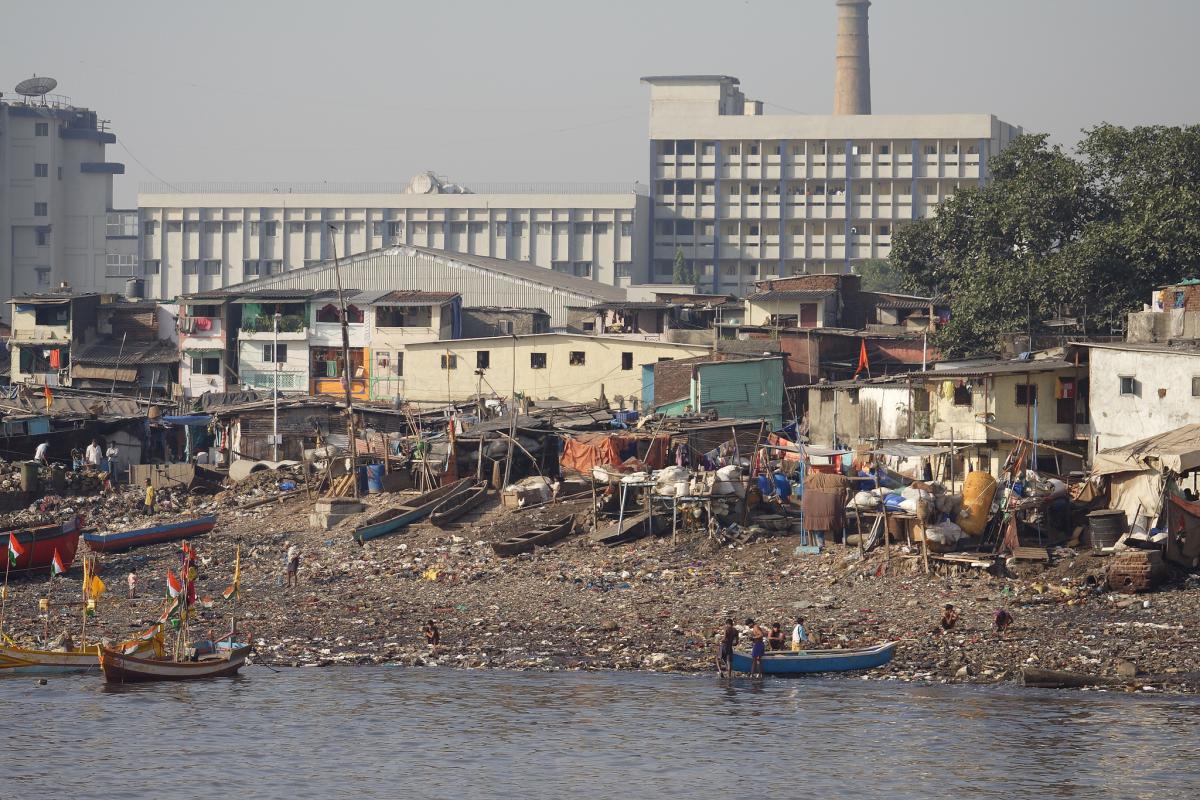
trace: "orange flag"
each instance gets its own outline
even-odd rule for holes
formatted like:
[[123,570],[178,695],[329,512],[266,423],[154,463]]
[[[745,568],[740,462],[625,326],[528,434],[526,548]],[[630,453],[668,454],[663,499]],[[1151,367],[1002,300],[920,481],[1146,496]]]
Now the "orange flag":
[[48,411],[51,407],[53,402],[53,394],[49,385],[45,385],[44,390],[45,406]]
[[859,373],[865,369],[869,377],[870,373],[869,363],[865,339],[861,340],[861,347],[857,367],[854,376],[857,377]]

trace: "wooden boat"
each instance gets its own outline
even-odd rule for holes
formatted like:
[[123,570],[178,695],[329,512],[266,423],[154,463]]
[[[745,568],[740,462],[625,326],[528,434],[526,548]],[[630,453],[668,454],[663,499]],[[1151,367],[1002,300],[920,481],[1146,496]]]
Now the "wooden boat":
[[589,536],[592,540],[607,546],[615,546],[636,540],[646,535],[652,530],[653,522],[650,513],[644,511],[636,514],[627,514],[624,519],[593,531]]
[[[847,671],[871,669],[890,662],[898,642],[889,642],[868,648],[816,650],[795,652],[785,651],[767,651],[762,660],[762,673],[780,675]],[[731,659],[733,671],[751,673],[752,658],[748,653],[734,652]]]
[[101,646],[97,647],[99,663],[106,683],[122,683],[193,680],[234,675],[245,663],[252,649],[250,644],[237,644],[227,648],[215,648],[216,652],[205,654],[196,653],[194,659],[180,660],[157,658],[146,658],[125,654]]
[[11,572],[40,571],[48,571],[55,551],[59,553],[63,563],[68,569],[73,563],[83,525],[82,516],[76,515],[66,521],[22,528],[12,528],[0,530],[0,547],[4,548],[3,558],[7,558],[8,536],[14,533],[24,552],[10,568]]
[[531,551],[538,546],[548,546],[568,536],[574,527],[575,519],[573,515],[546,522],[528,532],[500,541],[492,543],[493,549],[497,556],[508,557]]
[[441,527],[456,520],[472,509],[480,505],[487,498],[488,483],[484,481],[477,481],[464,491],[446,498],[434,508],[430,514],[430,522],[436,526]]
[[[37,674],[99,671],[100,667],[95,647],[63,651],[51,651],[5,644],[0,644],[0,676],[12,674]],[[130,654],[148,657],[162,655],[162,639],[155,639],[132,641],[120,648]]]
[[1075,688],[1118,685],[1128,681],[1118,677],[1086,674],[1066,671],[1046,669],[1036,667],[1022,666],[1021,671],[1021,681],[1023,686],[1039,688]]
[[464,478],[448,485],[442,486],[411,499],[402,505],[387,509],[364,525],[354,529],[353,534],[354,539],[362,544],[372,539],[392,533],[427,516],[443,501],[467,490],[474,482],[474,478]]
[[188,538],[208,533],[215,527],[217,516],[211,514],[192,519],[128,531],[108,532],[85,531],[83,537],[91,549],[98,552],[117,552],[141,546]]

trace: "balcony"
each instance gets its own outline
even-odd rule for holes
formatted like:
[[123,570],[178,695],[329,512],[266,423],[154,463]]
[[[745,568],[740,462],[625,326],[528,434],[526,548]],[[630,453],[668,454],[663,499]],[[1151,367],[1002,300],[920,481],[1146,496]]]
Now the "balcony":
[[[274,388],[275,384],[276,373],[272,370],[262,370],[242,369],[240,373],[241,382],[255,389],[270,391]],[[307,391],[308,386],[307,375],[301,372],[280,370],[278,374],[278,386],[280,391]]]

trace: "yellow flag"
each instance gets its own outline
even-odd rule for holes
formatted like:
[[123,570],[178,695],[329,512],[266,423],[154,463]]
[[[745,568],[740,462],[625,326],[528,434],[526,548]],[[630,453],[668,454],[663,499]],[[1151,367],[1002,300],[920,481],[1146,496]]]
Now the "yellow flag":
[[93,575],[90,580],[89,586],[90,594],[93,599],[99,599],[106,590],[106,586],[99,576]]

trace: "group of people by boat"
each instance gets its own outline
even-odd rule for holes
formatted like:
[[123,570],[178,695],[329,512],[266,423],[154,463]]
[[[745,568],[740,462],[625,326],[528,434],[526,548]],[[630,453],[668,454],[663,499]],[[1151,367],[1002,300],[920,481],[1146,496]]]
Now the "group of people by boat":
[[[717,650],[716,661],[718,676],[731,677],[734,672],[748,673],[751,677],[761,677],[765,674],[796,674],[869,669],[887,663],[893,655],[896,643],[892,642],[856,649],[808,649],[811,639],[803,616],[797,616],[788,637],[784,632],[780,622],[773,622],[769,628],[749,617],[740,629],[731,618],[726,618],[723,625],[716,633]],[[750,641],[749,651],[738,651],[737,646],[744,638]]]

